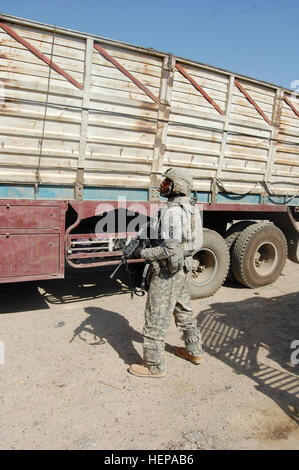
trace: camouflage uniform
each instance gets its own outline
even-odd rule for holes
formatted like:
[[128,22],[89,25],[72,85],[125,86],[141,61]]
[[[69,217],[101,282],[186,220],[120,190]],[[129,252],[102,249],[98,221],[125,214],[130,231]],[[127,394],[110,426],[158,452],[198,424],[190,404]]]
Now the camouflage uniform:
[[144,362],[151,373],[156,374],[163,372],[165,368],[164,361],[165,337],[173,314],[176,325],[183,333],[187,351],[195,356],[201,356],[203,352],[200,333],[193,315],[190,297],[190,288],[192,272],[192,256],[201,246],[201,221],[199,212],[189,198],[174,195],[158,212],[153,221],[152,226],[153,231],[161,242],[158,246],[142,249],[141,257],[151,262],[151,278],[145,312],[145,322],[143,330],[144,342]]

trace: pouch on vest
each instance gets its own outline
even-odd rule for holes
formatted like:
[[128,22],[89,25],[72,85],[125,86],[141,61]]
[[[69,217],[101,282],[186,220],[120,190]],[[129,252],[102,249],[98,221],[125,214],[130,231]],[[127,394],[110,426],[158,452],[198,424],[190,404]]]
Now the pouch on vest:
[[184,264],[184,257],[181,249],[179,249],[178,252],[167,260],[167,267],[168,271],[172,274],[176,273],[178,271],[183,268]]

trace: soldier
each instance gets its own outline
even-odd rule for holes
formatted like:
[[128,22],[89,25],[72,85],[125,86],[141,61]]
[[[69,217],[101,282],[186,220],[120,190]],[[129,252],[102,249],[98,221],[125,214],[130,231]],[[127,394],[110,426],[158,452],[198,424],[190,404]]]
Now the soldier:
[[201,341],[201,336],[194,318],[190,299],[191,295],[190,288],[192,273],[192,255],[202,247],[202,223],[199,211],[194,202],[188,197],[193,185],[192,179],[184,170],[169,168],[163,176],[165,177],[160,186],[160,194],[169,201],[161,207],[155,216],[150,228],[159,240],[158,245],[148,248],[143,248],[140,252],[140,257],[151,263],[149,288],[145,311],[145,323],[143,329],[144,342],[143,347],[144,364],[132,364],[129,369],[130,373],[142,377],[160,378],[165,376],[164,354],[166,334],[173,314],[177,328],[184,334],[185,347],[177,348],[176,353],[179,357],[189,360],[194,364],[201,364],[203,352]]

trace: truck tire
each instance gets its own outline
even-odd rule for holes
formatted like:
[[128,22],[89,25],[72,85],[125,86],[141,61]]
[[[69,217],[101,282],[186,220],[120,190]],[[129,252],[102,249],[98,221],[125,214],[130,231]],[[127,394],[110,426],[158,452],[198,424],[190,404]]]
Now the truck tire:
[[229,249],[223,237],[213,230],[207,229],[203,229],[203,246],[193,257],[193,263],[191,289],[191,295],[192,299],[196,299],[208,297],[214,294],[218,290],[225,280],[229,269],[230,260]]
[[226,232],[225,236],[225,240],[229,248],[231,249],[234,243],[237,239],[243,230],[249,226],[255,223],[254,221],[239,221],[241,222],[234,223]]
[[285,264],[287,255],[287,245],[285,237],[281,230],[272,223],[256,223],[246,228],[241,234],[234,245],[232,250],[231,265],[233,274],[239,283],[247,287],[253,288],[269,284],[275,281],[280,274]]
[[[231,255],[234,244],[244,229],[251,225],[255,223],[254,221],[241,221],[234,223],[226,232],[225,236],[225,240],[229,248],[230,252],[230,257]],[[233,274],[231,266],[230,267],[228,274],[227,279],[234,281],[236,280]]]

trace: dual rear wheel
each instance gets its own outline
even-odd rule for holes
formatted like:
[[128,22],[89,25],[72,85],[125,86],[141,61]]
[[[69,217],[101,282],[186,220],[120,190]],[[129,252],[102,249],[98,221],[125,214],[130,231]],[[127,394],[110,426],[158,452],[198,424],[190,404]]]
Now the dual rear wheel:
[[232,249],[231,260],[231,266],[233,274],[237,281],[247,287],[253,288],[269,284],[275,281],[281,273],[286,261],[287,255],[287,243],[284,235],[280,229],[271,223],[256,223],[249,226],[243,230],[237,239]]
[[241,284],[247,287],[253,288],[272,283],[278,278],[285,264],[287,255],[287,243],[284,235],[280,229],[271,223],[257,223],[250,221],[243,221],[235,224],[227,231],[225,239],[216,232],[204,228],[202,249],[194,255],[192,278],[192,298],[204,298],[212,295],[221,287],[229,272],[229,277],[235,279]]

